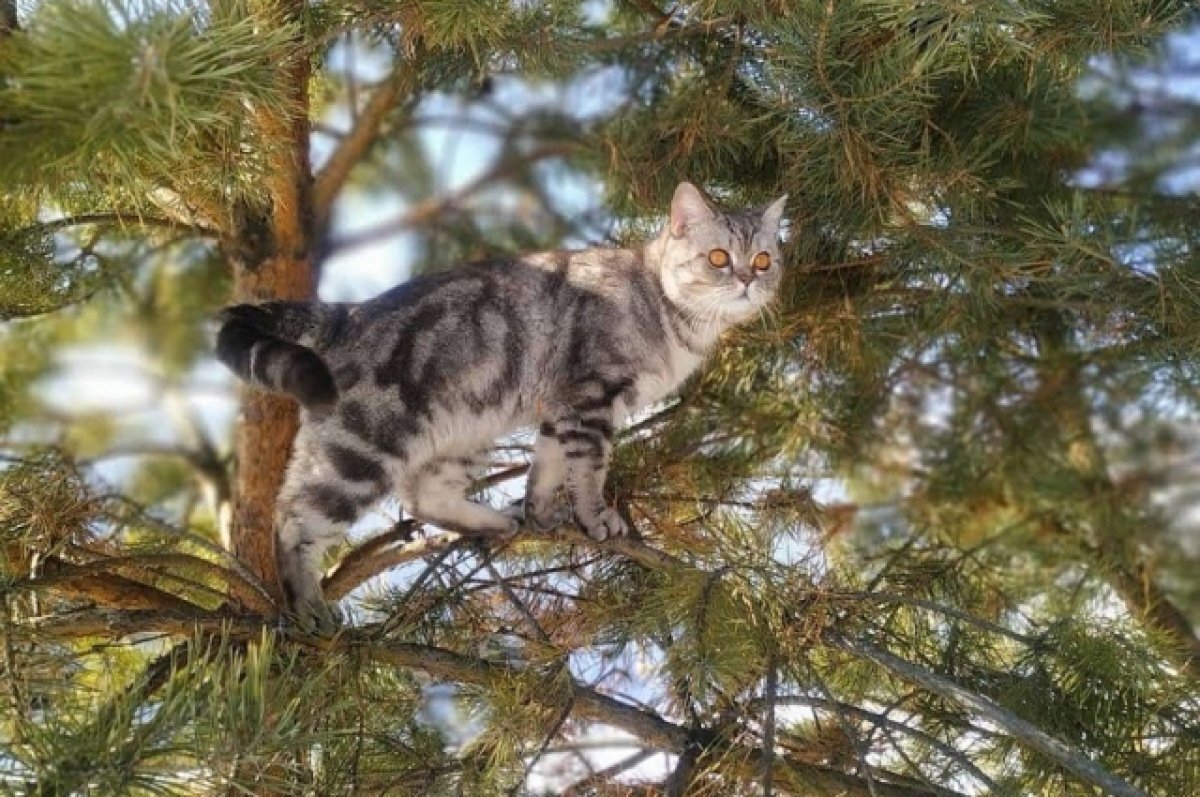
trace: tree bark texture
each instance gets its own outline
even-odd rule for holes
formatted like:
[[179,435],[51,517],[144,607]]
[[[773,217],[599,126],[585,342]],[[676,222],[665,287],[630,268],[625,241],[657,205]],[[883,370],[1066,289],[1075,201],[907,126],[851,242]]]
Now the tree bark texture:
[[[308,98],[310,67],[307,55],[302,53],[286,68],[293,96],[289,114],[260,113],[256,120],[264,139],[274,145],[269,157],[267,186],[272,204],[265,218],[249,212],[238,219],[237,248],[242,254],[234,262],[234,300],[242,302],[259,302],[272,299],[303,300],[314,298],[318,279],[310,258],[312,177],[309,156],[310,128]],[[234,484],[234,506],[228,547],[260,580],[278,603],[281,598],[275,552],[274,515],[276,498],[282,483],[298,424],[298,409],[293,400],[246,387],[235,437],[237,469]],[[303,3],[294,3],[291,13],[298,14]]]
[[16,4],[15,0],[0,0],[0,39],[2,39],[14,31],[18,30],[18,21]]

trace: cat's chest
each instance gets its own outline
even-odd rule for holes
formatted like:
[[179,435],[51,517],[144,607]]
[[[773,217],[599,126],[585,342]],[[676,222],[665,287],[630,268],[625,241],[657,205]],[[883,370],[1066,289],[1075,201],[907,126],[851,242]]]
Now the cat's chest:
[[697,354],[683,347],[673,345],[654,364],[635,379],[635,390],[637,406],[630,408],[630,414],[661,400],[671,393],[700,366],[704,358],[703,354]]

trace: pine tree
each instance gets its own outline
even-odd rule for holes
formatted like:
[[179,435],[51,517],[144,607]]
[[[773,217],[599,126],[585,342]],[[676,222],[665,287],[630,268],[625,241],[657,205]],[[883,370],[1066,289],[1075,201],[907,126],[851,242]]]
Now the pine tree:
[[[839,795],[905,797],[1200,794],[1200,600],[1194,522],[1200,259],[1194,174],[1200,102],[1182,86],[1199,72],[1182,32],[1197,24],[1190,3],[1165,0],[846,0],[537,2],[305,0],[0,0],[0,706],[0,785],[10,794],[314,794]],[[402,234],[418,271],[495,253],[638,237],[653,229],[679,179],[697,181],[733,205],[790,193],[786,292],[766,319],[730,335],[703,373],[620,436],[610,487],[639,534],[596,544],[571,527],[488,546],[388,516],[379,535],[355,541],[331,560],[325,592],[351,609],[351,622],[335,637],[308,637],[280,619],[270,515],[297,418],[288,400],[242,389],[236,424],[202,400],[231,388],[211,362],[212,318],[227,301],[309,297],[362,247]],[[446,127],[495,142],[496,156],[456,185],[428,141]],[[480,496],[519,488],[529,451],[523,438],[501,442]],[[79,368],[99,368],[138,397],[82,395]],[[403,206],[383,224],[347,226],[364,203]]]

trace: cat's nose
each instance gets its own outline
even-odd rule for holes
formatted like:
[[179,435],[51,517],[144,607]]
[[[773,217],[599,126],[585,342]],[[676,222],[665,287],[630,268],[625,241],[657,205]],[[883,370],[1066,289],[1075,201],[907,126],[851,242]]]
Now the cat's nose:
[[736,275],[739,280],[747,287],[756,279],[756,275],[751,272],[749,273],[737,273]]

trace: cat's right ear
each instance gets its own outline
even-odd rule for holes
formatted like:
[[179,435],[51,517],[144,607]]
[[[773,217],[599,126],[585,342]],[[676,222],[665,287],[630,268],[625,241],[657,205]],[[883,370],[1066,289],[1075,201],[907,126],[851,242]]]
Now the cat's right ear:
[[669,227],[671,235],[676,238],[683,237],[687,227],[698,222],[707,221],[714,219],[714,212],[701,192],[692,184],[688,182],[681,182],[676,189],[671,203]]

